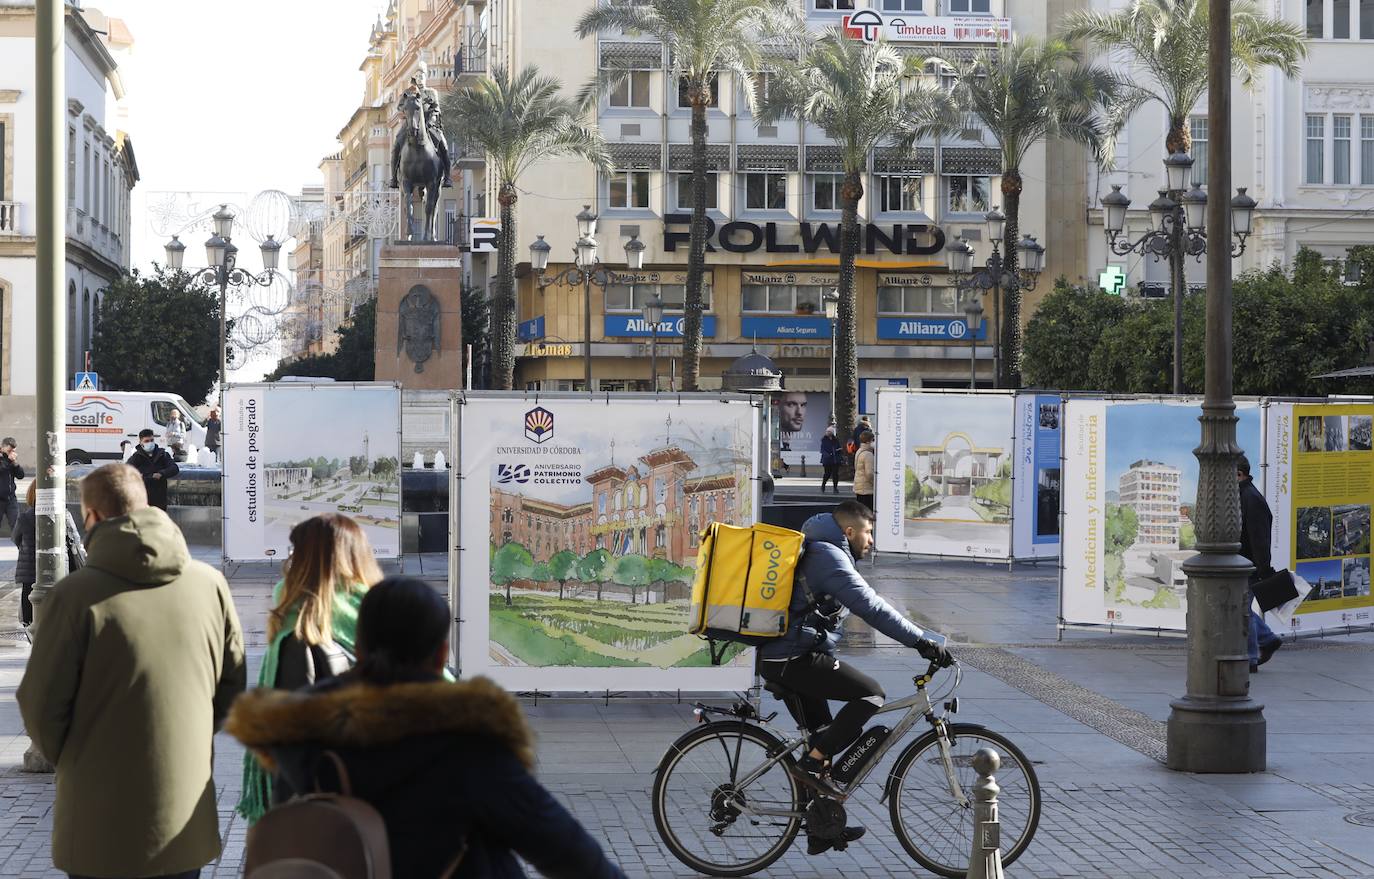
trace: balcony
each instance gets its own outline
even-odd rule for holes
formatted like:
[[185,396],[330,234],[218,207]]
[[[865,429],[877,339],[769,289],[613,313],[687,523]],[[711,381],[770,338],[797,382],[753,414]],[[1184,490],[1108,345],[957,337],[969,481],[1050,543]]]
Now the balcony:
[[452,71],[452,82],[455,87],[466,85],[473,79],[484,75],[488,72],[488,48],[487,35],[485,31],[469,25],[462,28],[459,33],[459,44],[454,55]]
[[451,164],[455,170],[482,170],[486,164],[486,153],[480,148],[469,144],[459,139],[455,139],[450,145],[450,152]]
[[0,201],[0,236],[17,236],[21,234],[19,216],[20,202]]

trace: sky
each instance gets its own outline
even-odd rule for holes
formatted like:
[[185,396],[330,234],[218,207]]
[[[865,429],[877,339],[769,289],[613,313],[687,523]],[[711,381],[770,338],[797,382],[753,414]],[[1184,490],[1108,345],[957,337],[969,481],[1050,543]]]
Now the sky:
[[[245,201],[264,189],[298,194],[303,185],[320,183],[319,161],[339,148],[336,138],[363,96],[363,75],[358,69],[367,49],[370,29],[386,0],[238,0],[228,3],[199,0],[87,0],[86,4],[125,21],[134,39],[132,54],[121,67],[129,108],[129,126],[141,177],[132,197],[132,263],[141,270],[164,260],[165,235],[154,234],[145,205],[167,191],[238,194]],[[203,234],[187,238],[186,266],[204,264]],[[250,361],[245,370],[231,374],[237,380],[255,380],[264,372]],[[255,247],[243,247],[246,267],[259,271],[261,264]],[[282,250],[281,264],[284,268],[289,247]]]
[[[1137,460],[1154,460],[1180,468],[1180,499],[1185,504],[1193,504],[1197,496],[1198,462],[1193,452],[1200,442],[1199,404],[1134,403],[1119,401],[1107,403],[1106,490],[1118,493],[1120,476]],[[1255,402],[1237,401],[1237,440],[1252,461],[1257,462],[1262,456],[1259,406]]]
[[930,446],[942,444],[951,433],[960,432],[968,434],[977,446],[1010,450],[1012,445],[1012,433],[1014,429],[1013,400],[1010,395],[993,395],[969,397],[957,395],[926,394],[918,397],[908,407],[908,444],[912,446]]
[[350,456],[363,454],[362,435],[364,431],[369,435],[369,458],[396,456],[399,442],[400,407],[396,394],[392,389],[317,389],[275,386],[266,394],[263,421],[264,453],[269,464],[318,457],[346,461]]

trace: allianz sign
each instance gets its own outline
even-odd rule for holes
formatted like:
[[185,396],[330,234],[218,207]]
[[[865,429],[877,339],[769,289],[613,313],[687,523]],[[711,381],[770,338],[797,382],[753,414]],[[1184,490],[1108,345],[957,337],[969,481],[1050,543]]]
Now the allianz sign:
[[[656,334],[652,323],[632,314],[609,314],[604,317],[604,336],[609,337],[651,337]],[[684,337],[685,317],[674,317],[659,321],[656,335],[663,338],[680,338]],[[714,337],[716,329],[716,317],[711,315],[704,315],[702,319],[703,335],[707,337]]]

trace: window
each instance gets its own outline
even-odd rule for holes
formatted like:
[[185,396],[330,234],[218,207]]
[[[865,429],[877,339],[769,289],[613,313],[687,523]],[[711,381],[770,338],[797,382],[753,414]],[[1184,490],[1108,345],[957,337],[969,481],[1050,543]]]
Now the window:
[[0,121],[0,201],[6,200],[5,182],[7,166],[7,155],[5,150],[6,134],[6,124]]
[[1350,15],[1351,9],[1350,0],[1332,0],[1332,10],[1333,14],[1332,27],[1332,39],[1350,39]]
[[1359,15],[1360,19],[1359,32],[1359,39],[1364,40],[1374,40],[1374,0],[1360,0],[1359,5]]
[[747,210],[787,210],[787,174],[780,172],[751,172],[745,174],[745,205]]
[[1193,180],[1205,186],[1207,179],[1207,150],[1209,127],[1208,117],[1204,115],[1195,115],[1190,118],[1190,133],[1192,141],[1192,149],[1191,154],[1194,160],[1192,168],[1192,176]]
[[611,90],[609,96],[609,106],[614,107],[650,107],[650,71],[629,71]]
[[841,190],[844,178],[842,174],[810,174],[812,199],[811,204],[812,209],[816,211],[838,211],[842,209],[841,196]]
[[778,284],[744,284],[741,289],[743,312],[783,314],[822,314],[822,294],[831,287],[814,285]]
[[75,283],[69,281],[67,309],[67,349],[68,365],[75,363],[75,354],[77,342],[76,330],[77,326],[77,292]]
[[608,204],[610,208],[635,209],[644,209],[649,208],[650,171],[614,171],[609,179]]
[[91,204],[91,183],[92,167],[91,146],[88,139],[84,144],[84,156],[82,172],[83,174],[83,198],[81,207],[89,213]]
[[[719,106],[719,76],[713,72],[708,79],[707,86],[709,95],[707,107]],[[684,77],[679,79],[677,93],[677,105],[679,109],[690,109],[691,105],[688,95],[688,88],[687,79]]]
[[1324,161],[1325,117],[1321,115],[1308,114],[1306,118],[1305,182],[1309,184],[1321,184],[1325,182]]
[[1374,185],[1374,115],[1361,115],[1361,147],[1360,151],[1361,185]]
[[92,314],[90,289],[86,289],[83,293],[81,338],[82,342],[81,349],[77,352],[81,359],[84,363],[84,352],[89,351],[91,347]]
[[950,0],[949,7],[949,13],[990,13],[990,0]]
[[76,197],[76,168],[77,154],[74,128],[69,126],[67,150],[67,199],[69,205],[74,205]]
[[882,0],[882,8],[884,11],[903,12],[921,12],[923,8],[922,4],[923,0]]
[[[693,209],[692,200],[691,173],[674,173],[676,195],[675,204],[678,210],[689,211]],[[715,172],[709,172],[705,175],[706,205],[707,209],[718,209],[718,197],[719,175]]]
[[814,9],[818,11],[851,10],[855,8],[854,0],[814,0]]
[[985,213],[989,210],[988,197],[991,187],[991,177],[984,175],[946,175],[947,197],[947,211],[953,213]]
[[915,175],[886,175],[875,178],[879,201],[879,211],[884,213],[897,212],[919,212],[923,210],[921,193],[922,177]]
[[1351,180],[1351,145],[1352,123],[1353,117],[1348,115],[1336,115],[1332,117],[1333,151],[1333,184],[1349,184]]
[[[612,284],[607,286],[605,292],[605,307],[607,312],[641,312],[644,304],[657,295],[664,301],[665,313],[682,312],[685,300],[685,284],[659,284],[646,283],[633,285],[623,284]],[[711,309],[711,283],[709,278],[704,278],[702,289],[703,308],[707,310]]]
[[946,316],[963,314],[962,303],[955,288],[919,286],[879,286],[877,290],[878,296],[878,313],[883,314],[906,315],[937,315]]

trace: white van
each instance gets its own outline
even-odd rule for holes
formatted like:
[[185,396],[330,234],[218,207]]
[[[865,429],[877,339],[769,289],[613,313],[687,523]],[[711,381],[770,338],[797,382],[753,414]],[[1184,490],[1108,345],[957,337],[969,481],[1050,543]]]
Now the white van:
[[185,427],[185,442],[204,448],[205,433],[204,420],[180,395],[161,392],[85,391],[67,391],[65,409],[66,464],[87,464],[105,460],[119,461],[123,458],[120,443],[125,440],[134,445],[142,429],[153,429],[158,445],[166,446],[165,427],[173,411],[178,412]]

